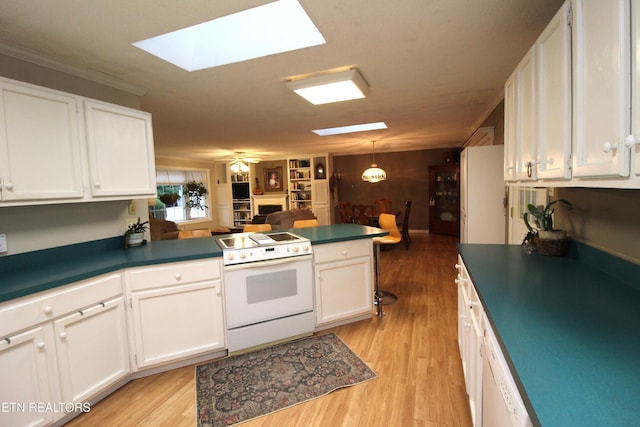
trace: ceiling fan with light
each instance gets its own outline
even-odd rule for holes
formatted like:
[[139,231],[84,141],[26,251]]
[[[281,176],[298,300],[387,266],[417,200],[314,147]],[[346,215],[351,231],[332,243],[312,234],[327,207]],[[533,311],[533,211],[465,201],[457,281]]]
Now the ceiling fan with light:
[[234,173],[245,173],[249,172],[249,168],[248,163],[259,163],[262,159],[251,157],[246,157],[244,152],[236,152],[234,158],[230,162],[230,167],[229,165],[230,170]]

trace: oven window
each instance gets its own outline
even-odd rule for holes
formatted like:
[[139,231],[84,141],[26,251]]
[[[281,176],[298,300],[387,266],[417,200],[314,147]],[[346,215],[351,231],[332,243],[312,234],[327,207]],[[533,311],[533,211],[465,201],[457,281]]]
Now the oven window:
[[280,271],[247,276],[246,280],[247,298],[247,304],[253,304],[293,296],[297,294],[297,272],[294,268],[290,270]]

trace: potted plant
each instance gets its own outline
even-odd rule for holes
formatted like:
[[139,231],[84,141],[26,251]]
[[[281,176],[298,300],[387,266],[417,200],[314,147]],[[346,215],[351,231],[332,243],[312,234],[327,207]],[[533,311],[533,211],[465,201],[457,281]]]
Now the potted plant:
[[124,235],[125,247],[136,246],[140,246],[144,241],[144,233],[148,228],[149,221],[141,222],[141,220],[138,216],[137,222],[129,225]]
[[159,198],[167,207],[171,207],[175,205],[176,202],[180,199],[180,195],[177,193],[165,193],[161,195],[160,194]]
[[[557,230],[553,228],[553,216],[554,210],[553,206],[558,202],[570,209],[573,207],[572,203],[564,199],[558,199],[548,203],[542,210],[530,203],[527,207],[529,212],[524,213],[523,218],[526,226],[529,231],[525,238],[525,242],[529,242],[534,244],[539,253],[546,255],[562,255],[566,246],[566,232],[563,230]],[[536,227],[533,227],[530,222],[531,217]]]
[[193,208],[200,209],[204,209],[208,207],[204,203],[204,197],[208,192],[203,182],[197,182],[193,180],[184,185],[184,193],[187,195],[186,200],[185,207],[189,209]]

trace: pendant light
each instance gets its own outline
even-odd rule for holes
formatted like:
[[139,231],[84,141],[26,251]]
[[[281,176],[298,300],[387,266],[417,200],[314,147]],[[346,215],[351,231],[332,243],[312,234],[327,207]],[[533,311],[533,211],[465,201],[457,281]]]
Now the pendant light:
[[362,175],[362,180],[367,181],[371,183],[376,183],[380,181],[386,180],[386,172],[382,169],[377,167],[377,165],[375,162],[375,141],[371,141],[372,143],[372,162],[371,167],[365,170]]

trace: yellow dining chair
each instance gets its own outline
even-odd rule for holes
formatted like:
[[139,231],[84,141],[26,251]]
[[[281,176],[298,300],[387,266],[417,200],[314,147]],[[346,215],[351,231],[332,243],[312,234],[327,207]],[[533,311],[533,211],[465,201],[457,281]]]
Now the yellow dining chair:
[[269,231],[273,230],[271,224],[247,224],[243,226],[243,231],[246,232],[254,232]]
[[379,289],[380,279],[380,249],[382,245],[395,245],[401,241],[402,236],[396,224],[396,216],[392,214],[381,213],[379,217],[379,224],[381,228],[389,232],[388,236],[374,237],[373,240],[375,251],[375,285],[374,302],[377,307],[377,315],[381,318],[384,314],[382,308],[383,305],[391,305],[397,301],[397,296],[390,292]]
[[198,229],[194,230],[183,230],[179,231],[178,235],[178,239],[200,238],[205,237],[212,237],[211,233],[209,229]]
[[293,224],[293,228],[294,228],[314,227],[319,225],[319,223],[317,219],[308,219],[304,220],[295,220]]

